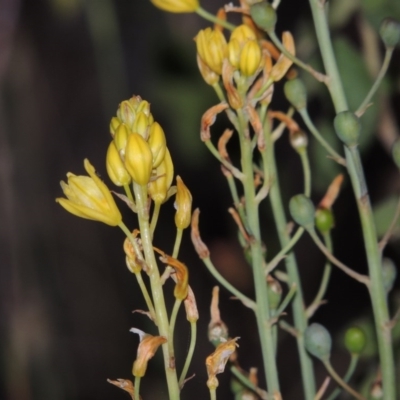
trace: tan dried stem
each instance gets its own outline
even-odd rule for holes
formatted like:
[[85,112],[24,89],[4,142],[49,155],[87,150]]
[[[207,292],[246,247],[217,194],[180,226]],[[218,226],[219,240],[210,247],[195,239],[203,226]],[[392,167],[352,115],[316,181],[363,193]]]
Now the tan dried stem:
[[191,223],[191,239],[196,251],[201,259],[208,258],[210,255],[208,248],[201,239],[198,224],[199,226],[199,217],[200,211],[198,208],[193,211]]
[[341,186],[343,182],[344,176],[343,174],[339,174],[339,175],[335,177],[331,184],[329,186],[325,195],[318,205],[318,208],[324,209],[328,209],[330,210],[333,204],[337,198],[339,194]]

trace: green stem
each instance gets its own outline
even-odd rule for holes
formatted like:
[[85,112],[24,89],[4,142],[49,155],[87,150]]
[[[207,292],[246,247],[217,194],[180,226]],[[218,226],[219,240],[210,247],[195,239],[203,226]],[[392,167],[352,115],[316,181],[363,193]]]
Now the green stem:
[[212,14],[200,7],[196,10],[197,14],[203,18],[215,24],[216,24],[220,25],[229,30],[233,31],[236,27],[236,26],[226,21],[222,20],[218,18],[213,14]]
[[308,154],[306,149],[302,149],[298,152],[299,154],[301,159],[303,172],[304,176],[304,194],[308,197],[310,197],[311,193],[311,171]]
[[[347,383],[351,378],[355,370],[358,363],[359,358],[359,354],[351,354],[351,358],[349,366],[347,371],[344,377],[343,376],[343,381]],[[330,394],[330,396],[325,400],[333,400],[341,393],[341,389],[337,388]]]
[[197,333],[197,323],[195,322],[190,322],[191,330],[190,344],[189,347],[185,362],[179,380],[179,387],[182,388],[184,384],[190,364],[193,357],[195,347],[196,343]]
[[[392,346],[392,338],[387,301],[383,281],[381,263],[381,257],[378,245],[376,231],[370,202],[358,149],[351,151],[345,145],[345,152],[347,165],[360,216],[371,284],[370,293],[375,322],[382,374],[383,389],[385,398],[390,399],[396,399],[396,387],[394,361],[394,356]],[[328,87],[337,113],[348,110],[347,102],[338,70],[330,36],[325,7],[320,0],[309,0],[311,8],[318,41],[325,69],[329,77]]]
[[140,394],[140,389],[141,377],[137,377],[136,375],[134,382],[134,399],[140,399],[139,392]]
[[295,294],[297,290],[296,284],[293,283],[289,291],[277,310],[276,309],[276,313],[277,317],[284,311],[292,299]]
[[128,184],[124,185],[124,189],[127,196],[129,200],[133,203],[134,203],[134,201],[131,189],[130,190],[130,186],[131,185]]
[[323,243],[318,236],[314,229],[307,229],[307,231],[310,235],[314,242],[321,251],[327,258],[329,261],[340,269],[349,276],[361,283],[364,283],[368,288],[370,284],[370,280],[368,276],[358,273],[344,264],[333,255]]
[[250,380],[247,376],[242,373],[240,369],[234,365],[233,364],[230,368],[231,373],[246,387],[251,390],[258,395],[261,399],[266,400],[268,400],[268,393],[265,391],[261,389],[252,382]]
[[386,73],[390,63],[392,56],[394,48],[387,48],[385,54],[384,60],[378,75],[373,85],[368,93],[366,97],[355,113],[356,115],[361,116],[364,112],[368,106],[369,103],[372,98],[377,91]]
[[177,227],[177,231],[174,246],[173,250],[172,257],[176,259],[178,258],[179,251],[181,244],[183,234],[183,230],[178,228]]
[[178,381],[175,366],[175,361],[172,354],[170,354],[169,341],[170,343],[169,332],[169,326],[167,312],[165,304],[163,289],[157,264],[152,244],[152,236],[150,228],[148,211],[147,206],[147,190],[146,186],[140,186],[134,183],[134,190],[138,211],[139,227],[141,234],[141,239],[146,262],[149,270],[150,283],[155,309],[159,334],[167,338],[167,343],[163,344],[162,348],[164,359],[164,365],[170,400],[178,400],[180,397]]
[[216,388],[212,389],[210,389],[210,400],[217,400],[216,392]]
[[[304,307],[304,303],[301,283],[296,260],[294,253],[290,252],[285,259],[286,269],[288,276],[288,285],[296,284],[296,293],[292,303],[293,316],[296,329],[296,337],[301,367],[304,394],[306,400],[314,400],[316,392],[316,387],[312,361],[306,351],[304,344],[304,332],[307,327],[307,319]],[[279,185],[279,181],[275,159],[274,149],[269,130],[268,125],[264,123],[264,133],[266,140],[266,147],[269,151],[268,166],[271,182],[269,196],[280,243],[284,249],[291,240],[287,227],[287,222],[285,214]]]
[[305,108],[298,111],[307,127],[311,133],[315,138],[327,151],[336,162],[346,167],[346,162],[344,158],[332,148],[328,142],[324,139],[318,130],[315,126],[310,117],[306,108]]
[[[320,286],[316,296],[312,302],[307,309],[307,315],[309,319],[313,315],[315,311],[319,306],[325,295],[331,274],[332,266],[330,262],[326,260]],[[331,254],[333,252],[333,248],[331,236],[329,232],[323,234],[324,239],[326,247]]]
[[267,275],[271,272],[285,256],[293,247],[298,241],[301,237],[304,232],[304,228],[300,227],[293,236],[280,251],[276,255],[268,264],[265,273]]
[[182,302],[182,300],[176,299],[174,305],[171,315],[169,327],[169,339],[168,337],[169,352],[170,356],[175,357],[174,354],[174,332],[176,320],[180,306]]
[[154,233],[157,223],[160,211],[161,205],[161,203],[157,202],[154,203],[154,208],[151,220],[150,229],[152,235],[153,237]]
[[243,294],[227,281],[218,271],[213,264],[210,258],[203,258],[202,261],[206,266],[209,271],[219,283],[223,286],[236,297],[240,300],[248,307],[253,309],[257,308],[255,302]]
[[251,145],[251,138],[246,136],[247,128],[247,122],[243,114],[242,110],[238,110],[240,147],[241,149],[241,165],[245,178],[243,182],[245,201],[245,211],[247,219],[247,225],[253,239],[250,244],[255,292],[257,306],[255,310],[256,317],[261,345],[261,350],[263,358],[264,368],[268,391],[274,395],[279,395],[280,391],[278,375],[275,357],[275,350],[272,331],[270,322],[270,312],[268,299],[267,286],[265,280],[263,251],[262,247],[258,207],[255,197],[256,197],[253,176],[253,149]]
[[329,360],[325,360],[327,361],[323,361],[323,363],[328,372],[335,381],[345,390],[353,396],[359,400],[366,400],[361,394],[357,392],[348,385],[336,372],[333,368]]
[[145,285],[140,272],[136,273],[135,274],[138,283],[141,290],[147,306],[149,310],[151,316],[155,323],[156,321],[156,313],[151,299],[148,291],[146,285]]
[[270,38],[276,47],[288,58],[295,64],[306,71],[313,75],[318,81],[323,82],[326,80],[326,76],[319,72],[315,70],[309,65],[305,63],[292,54],[285,48],[280,40],[274,31],[269,31],[268,34]]
[[213,85],[212,86],[215,91],[217,96],[220,101],[221,102],[225,102],[226,100],[224,93],[219,83],[220,82],[218,82]]

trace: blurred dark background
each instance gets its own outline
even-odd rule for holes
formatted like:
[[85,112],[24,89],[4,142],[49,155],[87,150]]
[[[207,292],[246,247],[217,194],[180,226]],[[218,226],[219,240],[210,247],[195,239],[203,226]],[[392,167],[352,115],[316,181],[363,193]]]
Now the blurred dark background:
[[[203,83],[197,70],[193,38],[207,23],[194,14],[174,15],[160,12],[149,1],[127,0],[0,0],[0,336],[1,365],[0,400],[86,400],[127,399],[128,395],[107,383],[105,379],[130,378],[138,338],[127,331],[133,326],[152,333],[153,328],[145,316],[131,312],[144,307],[136,282],[125,266],[122,248],[123,234],[117,229],[71,216],[54,202],[62,193],[58,183],[68,171],[83,174],[83,158],[88,157],[106,182],[105,153],[110,139],[108,125],[120,101],[137,94],[151,103],[153,114],[164,128],[176,171],[193,193],[194,207],[201,207],[201,234],[211,249],[213,260],[223,275],[246,294],[252,296],[252,277],[236,241],[236,229],[226,210],[232,202],[218,164],[199,141],[199,123],[202,113],[217,101],[212,90]],[[360,104],[380,66],[383,50],[374,33],[385,15],[400,18],[400,4],[394,0],[338,0],[332,3],[332,24],[339,61],[350,104],[354,110]],[[400,92],[400,54],[398,50],[375,104],[365,115],[362,148],[373,203],[377,205],[378,229],[382,235],[391,221],[400,187],[399,175],[390,158],[390,147],[398,135]],[[318,311],[312,320],[325,324],[338,339],[335,343],[334,363],[341,373],[346,369],[348,357],[340,345],[341,330],[354,320],[365,325],[370,311],[367,292],[335,269],[326,298],[330,301]],[[204,359],[214,348],[206,341],[211,291],[215,283],[193,250],[187,232],[182,246],[181,259],[189,266],[191,284],[195,292],[201,315],[197,349],[190,373],[197,374],[182,391],[182,399],[208,399]],[[347,181],[335,208],[337,226],[334,235],[336,253],[339,258],[359,271],[365,271],[365,262],[356,208]],[[221,311],[233,337],[240,336],[239,360],[244,368],[261,367],[254,320],[251,313],[221,289]],[[321,68],[307,1],[282,0],[277,31],[290,30],[294,33],[299,56]],[[299,371],[294,340],[283,333],[279,355],[284,399],[301,399]],[[311,302],[317,290],[324,260],[306,237],[297,246],[306,301]],[[301,190],[300,164],[284,135],[277,147],[285,200]],[[332,106],[325,89],[304,75],[310,90],[310,109],[319,127],[330,141],[340,149],[331,132]],[[313,200],[318,203],[332,178],[340,171],[318,148],[310,147],[314,184]],[[160,360],[155,358],[141,387],[144,399],[166,399],[166,394]],[[175,231],[173,221],[174,209],[171,201],[164,206],[154,244],[171,253]],[[279,250],[269,209],[266,205],[262,211],[265,240],[270,256]],[[178,358],[183,359],[189,342],[189,330],[182,312],[178,326]],[[385,253],[398,264],[400,257],[398,228]],[[288,105],[281,93],[281,85],[277,85],[273,109],[286,109]],[[220,398],[229,398],[229,372],[221,376]],[[222,0],[202,0],[203,7],[213,13],[224,4]],[[135,218],[126,211],[124,219],[128,226],[135,227]],[[215,125],[215,136],[223,130],[226,122],[222,119]],[[315,362],[319,381],[326,375],[319,364]],[[368,368],[374,360],[372,351],[363,365]],[[395,289],[390,301],[398,302]]]

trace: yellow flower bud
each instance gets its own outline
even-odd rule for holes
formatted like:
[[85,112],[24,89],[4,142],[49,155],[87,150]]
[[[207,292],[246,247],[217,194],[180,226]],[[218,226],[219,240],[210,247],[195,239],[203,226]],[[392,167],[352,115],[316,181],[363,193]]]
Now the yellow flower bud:
[[134,362],[132,372],[135,377],[143,377],[146,372],[148,362],[155,354],[159,346],[167,342],[166,338],[162,336],[153,336],[146,333],[140,330],[135,328],[131,328],[130,331],[139,335],[140,341],[138,348],[136,360]]
[[166,140],[164,132],[161,126],[156,121],[151,125],[150,129],[148,141],[151,151],[153,155],[153,168],[157,168],[161,163],[164,158],[166,150]]
[[248,25],[240,25],[232,32],[228,46],[229,63],[235,68],[239,69],[242,74],[246,76],[250,76],[254,74],[259,67],[262,57],[261,49],[257,41],[257,37],[254,31]]
[[131,177],[126,169],[114,142],[112,141],[109,146],[107,151],[106,158],[106,166],[107,172],[112,182],[117,186],[123,186],[129,184],[131,181]]
[[179,176],[178,175],[176,179],[177,183],[177,190],[175,204],[176,211],[175,218],[175,223],[178,229],[183,229],[187,228],[190,224],[191,219],[191,215],[192,197],[190,192]]
[[110,191],[97,175],[94,168],[86,158],[83,165],[89,176],[77,176],[71,173],[67,173],[68,183],[60,182],[63,192],[67,198],[57,198],[56,201],[69,212],[79,217],[87,219],[99,221],[107,224],[111,226],[116,226],[122,221],[122,217],[114,200]]
[[199,69],[200,72],[204,80],[207,84],[212,86],[212,85],[216,84],[219,80],[219,75],[217,74],[209,68],[207,64],[204,63],[204,62],[198,54],[197,57],[197,62]]
[[110,122],[110,133],[113,138],[118,127],[121,123],[121,121],[116,117],[112,117],[111,121]]
[[138,112],[132,126],[132,132],[133,132],[140,134],[146,141],[148,137],[149,118],[145,115],[145,113],[144,112]]
[[227,45],[226,40],[222,32],[218,30],[214,30],[209,27],[207,29],[201,30],[195,38],[196,43],[197,47],[197,51],[199,55],[206,65],[217,74],[221,75],[222,69],[223,60],[227,55]]
[[156,169],[156,179],[148,183],[148,193],[154,202],[160,204],[166,201],[169,188],[170,188],[173,178],[174,169],[171,157],[167,148],[164,159],[161,163]]
[[253,75],[257,70],[260,65],[261,60],[262,56],[261,50],[259,45],[255,40],[251,40],[244,45],[240,55],[240,61],[239,68],[242,74],[249,77]]
[[255,33],[249,26],[242,24],[234,29],[230,37],[230,41],[234,39],[239,41],[238,42],[242,45],[249,40],[257,40],[257,37]]
[[200,6],[198,0],[151,0],[152,3],[157,7],[165,11],[176,13],[186,13],[195,12]]
[[116,148],[120,155],[122,160],[124,159],[125,153],[125,149],[127,144],[128,138],[130,134],[130,130],[128,128],[125,124],[121,123],[117,129],[114,136],[114,141]]
[[132,103],[130,101],[126,100],[122,102],[121,102],[117,111],[117,117],[120,121],[124,123],[130,128],[132,127],[134,121],[136,116],[136,112],[134,107]]
[[134,182],[140,185],[146,185],[149,183],[152,169],[152,154],[150,148],[148,144],[139,133],[133,133],[129,135],[125,151],[125,166],[132,178]]

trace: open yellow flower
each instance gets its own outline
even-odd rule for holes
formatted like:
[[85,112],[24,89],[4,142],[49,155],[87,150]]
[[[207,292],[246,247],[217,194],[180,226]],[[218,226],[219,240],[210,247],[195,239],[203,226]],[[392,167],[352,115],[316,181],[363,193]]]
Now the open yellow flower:
[[121,223],[122,217],[109,189],[107,187],[96,174],[94,167],[90,163],[88,159],[84,159],[84,166],[89,176],[77,176],[71,173],[67,173],[68,183],[60,182],[63,192],[67,198],[57,198],[56,201],[65,209],[69,212],[79,217],[102,222],[114,227]]
[[151,0],[152,3],[157,7],[165,11],[176,13],[184,13],[195,12],[200,6],[198,0]]

